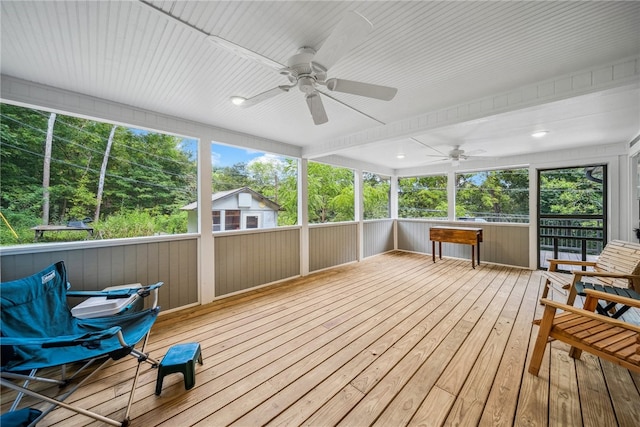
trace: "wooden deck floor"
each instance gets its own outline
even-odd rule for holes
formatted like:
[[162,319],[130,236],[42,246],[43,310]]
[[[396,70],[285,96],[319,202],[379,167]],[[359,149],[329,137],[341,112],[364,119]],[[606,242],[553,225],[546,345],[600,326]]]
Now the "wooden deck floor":
[[[429,255],[395,252],[216,302],[210,305],[161,317],[154,327],[149,346],[152,355],[159,359],[174,343],[199,341],[205,364],[197,367],[196,387],[185,392],[180,374],[166,376],[161,396],[155,396],[156,370],[145,368],[139,382],[131,418],[131,426],[256,426],[260,425],[425,426],[455,425],[510,426],[640,426],[640,376],[584,353],[580,362],[569,358],[563,343],[552,343],[538,378],[525,371],[537,328],[531,322],[540,310],[541,273],[484,264],[471,269],[468,261],[444,259],[433,264]],[[113,363],[98,379],[73,396],[77,403],[101,413],[122,416],[134,362],[124,360]],[[89,420],[59,408],[38,425],[88,425]]]

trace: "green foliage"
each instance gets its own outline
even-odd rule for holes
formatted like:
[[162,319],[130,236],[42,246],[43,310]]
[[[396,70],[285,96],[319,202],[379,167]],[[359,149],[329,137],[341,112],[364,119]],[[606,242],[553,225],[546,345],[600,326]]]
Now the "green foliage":
[[251,186],[251,182],[247,175],[245,163],[238,163],[230,167],[217,167],[212,170],[212,193],[231,190],[247,186]]
[[414,177],[400,178],[398,181],[398,214],[400,218],[437,218],[446,219],[448,214],[447,187],[447,176],[426,176],[424,177]]
[[[34,242],[34,231],[30,228],[39,223],[39,218],[33,216],[33,214],[27,211],[15,211],[2,209],[2,213],[7,222],[0,217],[0,244],[5,245],[10,245],[30,243]],[[17,237],[15,236],[13,232],[17,233]]]
[[479,172],[456,175],[456,217],[482,218],[488,221],[515,222],[528,221],[529,209],[528,169],[515,169],[513,170],[500,170]]
[[93,209],[95,209],[96,197],[94,193],[88,190],[89,181],[86,175],[79,179],[78,186],[73,191],[69,198],[70,203],[70,207],[68,211],[69,220],[80,220],[92,216]]
[[390,218],[389,206],[390,186],[390,179],[384,179],[378,175],[370,173],[363,173],[363,188],[364,210],[363,217],[365,220],[370,219]]
[[94,225],[97,235],[104,239],[123,238],[167,234],[186,233],[187,229],[187,212],[179,212],[172,215],[153,215],[148,210],[136,209],[129,211],[124,211],[110,215],[106,219]]
[[[603,183],[588,177],[589,168],[568,168],[546,171],[542,171],[540,175],[540,207],[541,213],[567,215],[582,214],[603,215]],[[602,179],[603,169],[600,165],[593,173]]]
[[354,219],[354,178],[353,171],[345,168],[340,168],[320,163],[313,162],[309,162],[308,167],[308,194],[309,202],[308,206],[309,218],[309,223],[321,223],[341,221],[348,221]]
[[279,180],[277,192],[277,203],[281,206],[281,210],[278,215],[278,226],[295,225],[298,223],[298,164],[296,160],[292,159],[284,159],[282,165],[282,170],[279,176]]
[[[197,192],[196,163],[191,154],[181,149],[182,139],[173,136],[136,130],[117,126],[107,165],[100,213],[101,219],[107,219],[112,215],[139,210],[164,218],[171,218],[179,207],[195,200]],[[73,219],[93,218],[97,207],[98,182],[108,140],[113,125],[69,116],[57,115],[54,125],[49,185],[50,205],[49,224],[63,224]],[[42,223],[44,151],[49,113],[0,103],[0,175],[2,179],[2,191],[0,195],[0,207],[3,212],[20,212],[30,219],[28,227]],[[140,236],[155,232],[167,232],[136,224]],[[177,224],[163,228],[181,230]],[[61,238],[66,233],[52,233]],[[77,239],[78,233],[70,233]]]

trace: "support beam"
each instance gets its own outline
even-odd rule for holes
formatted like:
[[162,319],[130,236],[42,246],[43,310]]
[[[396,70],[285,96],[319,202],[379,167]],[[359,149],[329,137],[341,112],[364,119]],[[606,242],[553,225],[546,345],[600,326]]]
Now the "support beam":
[[434,129],[508,112],[614,88],[638,83],[640,75],[640,56],[635,56],[597,67],[588,69],[550,79],[499,94],[429,112],[413,117],[382,125],[359,132],[329,140],[326,144],[307,147],[303,150],[302,157],[313,159],[338,153],[343,150],[382,141],[394,141],[420,135]]

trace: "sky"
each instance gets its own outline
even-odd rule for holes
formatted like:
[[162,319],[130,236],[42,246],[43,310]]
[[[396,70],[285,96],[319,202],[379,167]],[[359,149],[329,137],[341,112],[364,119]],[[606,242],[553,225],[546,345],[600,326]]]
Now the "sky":
[[252,160],[261,157],[265,155],[265,153],[218,144],[212,143],[212,164],[216,167],[221,167],[232,166],[238,163],[247,163]]
[[[265,155],[265,153],[257,152],[252,150],[233,147],[221,144],[212,143],[211,153],[212,165],[215,167],[223,167],[232,166],[238,163],[247,163],[252,160],[261,157]],[[180,145],[182,150],[188,152],[195,159],[197,155],[197,139],[183,138]],[[146,134],[150,131],[134,128],[129,128],[134,134]]]
[[[265,153],[253,151],[253,150],[238,148],[221,144],[211,143],[211,155],[212,165],[215,167],[223,167],[232,166],[238,163],[248,163],[252,160],[265,156]],[[195,160],[197,153],[197,140],[185,138],[181,143],[181,149],[190,153]]]
[[[211,158],[213,167],[223,167],[232,166],[238,163],[243,163],[248,164],[250,161],[262,158],[269,159],[277,158],[277,156],[272,156],[261,152],[220,144],[213,142],[211,145]],[[198,148],[196,139],[187,138],[183,138],[180,145],[182,150],[188,152],[195,160]],[[133,128],[129,128],[133,133],[140,134],[145,134],[149,131]]]

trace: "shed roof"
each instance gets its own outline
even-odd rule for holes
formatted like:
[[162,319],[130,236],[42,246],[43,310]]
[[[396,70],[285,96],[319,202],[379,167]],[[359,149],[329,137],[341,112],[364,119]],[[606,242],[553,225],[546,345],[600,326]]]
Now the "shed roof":
[[[265,203],[265,205],[272,209],[277,211],[281,209],[280,205],[272,201],[261,194],[253,190],[248,187],[243,187],[239,188],[225,191],[220,191],[212,194],[212,202],[220,200],[231,197],[237,194],[244,193],[250,193],[253,198]],[[183,210],[197,210],[197,201],[184,206],[179,209]]]

